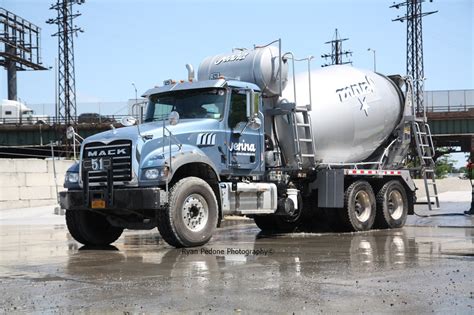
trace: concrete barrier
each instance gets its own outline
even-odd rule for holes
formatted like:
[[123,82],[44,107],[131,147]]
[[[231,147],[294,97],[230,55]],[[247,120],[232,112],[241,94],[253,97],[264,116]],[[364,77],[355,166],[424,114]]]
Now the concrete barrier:
[[58,191],[64,190],[63,186],[65,174],[67,170],[74,162],[69,160],[55,160],[53,165],[53,160],[27,159],[0,159],[0,210],[8,209],[43,206],[46,205],[53,205],[57,203],[56,189],[56,185],[54,177],[54,169],[56,170],[57,186]]

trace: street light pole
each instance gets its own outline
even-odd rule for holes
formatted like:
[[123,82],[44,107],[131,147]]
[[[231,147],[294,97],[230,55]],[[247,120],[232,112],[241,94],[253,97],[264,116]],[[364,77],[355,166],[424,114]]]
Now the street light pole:
[[[133,112],[133,108],[137,106],[138,100],[137,93],[137,89],[134,82],[132,82],[132,86],[134,87],[135,93],[135,103],[133,107],[132,105],[132,114]],[[140,123],[142,122],[142,118],[141,111],[140,112]]]
[[369,48],[368,47],[367,51],[372,51],[373,53],[373,69],[375,73],[376,71],[376,50]]

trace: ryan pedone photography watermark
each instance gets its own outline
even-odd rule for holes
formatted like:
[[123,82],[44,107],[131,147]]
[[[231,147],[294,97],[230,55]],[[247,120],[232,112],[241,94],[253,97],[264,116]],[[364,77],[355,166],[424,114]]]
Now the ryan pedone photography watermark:
[[275,253],[274,249],[270,248],[264,249],[265,248],[247,249],[230,247],[224,248],[211,248],[203,247],[198,249],[188,248],[184,248],[180,249],[180,253],[186,255],[205,255],[218,256],[233,255],[256,256],[270,256]]

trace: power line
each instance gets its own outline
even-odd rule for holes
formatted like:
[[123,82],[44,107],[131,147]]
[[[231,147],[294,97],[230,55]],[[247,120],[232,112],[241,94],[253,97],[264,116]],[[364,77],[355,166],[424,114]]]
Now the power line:
[[348,40],[348,38],[344,38],[342,39],[340,38],[338,33],[338,29],[336,27],[333,40],[324,43],[326,44],[330,44],[331,46],[331,53],[321,55],[322,58],[329,59],[332,61],[321,66],[324,67],[331,65],[340,64],[352,64],[352,61],[348,60],[349,61],[343,61],[343,59],[344,55],[347,59],[348,56],[352,56],[352,51],[346,50],[345,52],[342,47],[342,42]]
[[77,115],[76,108],[75,72],[74,59],[74,36],[79,32],[83,32],[82,29],[73,24],[73,20],[82,14],[72,12],[74,4],[82,5],[86,0],[59,0],[49,8],[57,11],[57,18],[47,20],[46,23],[58,25],[58,32],[51,36],[58,36],[58,53],[59,57],[58,68],[58,103],[56,113],[60,120],[65,121],[66,125],[75,124]]
[[425,112],[423,95],[424,91],[424,82],[423,41],[422,17],[433,14],[439,11],[423,12],[422,9],[422,3],[427,0],[404,0],[406,1],[393,5],[389,7],[398,9],[405,6],[407,10],[405,15],[392,20],[393,21],[407,22],[406,45],[406,67],[407,75],[413,77],[414,102],[416,106],[416,110],[418,114],[424,114]]

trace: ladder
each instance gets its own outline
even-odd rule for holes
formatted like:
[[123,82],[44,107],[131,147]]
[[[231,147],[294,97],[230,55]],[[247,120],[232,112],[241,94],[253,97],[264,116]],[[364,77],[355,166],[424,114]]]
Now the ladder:
[[[294,150],[296,157],[297,164],[299,169],[303,169],[303,164],[311,165],[311,167],[315,167],[315,157],[314,153],[315,151],[313,137],[312,132],[312,128],[310,116],[308,112],[309,110],[308,106],[302,107],[296,106],[291,114],[294,140]],[[299,122],[297,118],[297,113],[301,113],[303,118],[302,122]]]
[[[431,131],[429,125],[425,123],[425,119],[421,118],[417,118],[413,123],[413,128],[417,153],[421,164],[421,171],[424,182],[428,207],[429,210],[436,210],[440,209],[440,205],[435,177],[435,163],[433,159],[435,151],[433,143]],[[432,198],[434,198],[434,203],[435,207],[433,207]]]

